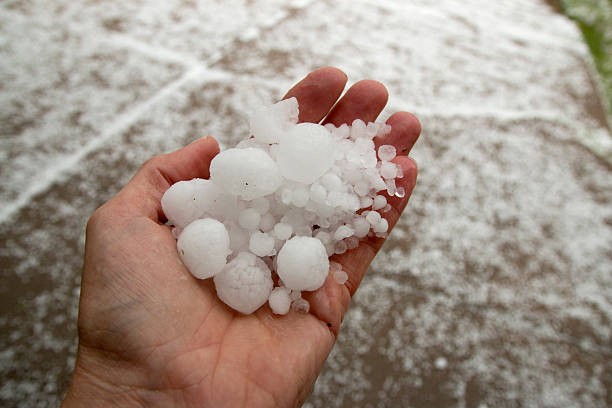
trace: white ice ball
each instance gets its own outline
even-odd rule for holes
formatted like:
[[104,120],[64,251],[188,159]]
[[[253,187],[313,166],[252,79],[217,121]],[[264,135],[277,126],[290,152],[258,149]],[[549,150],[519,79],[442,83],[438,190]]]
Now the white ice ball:
[[333,138],[330,132],[323,126],[312,123],[302,123],[293,127],[286,133],[281,136],[278,151],[278,156],[277,160],[281,173],[285,178],[303,183],[310,184],[325,173],[333,164],[335,151]]
[[210,177],[211,181],[229,193],[237,196],[245,200],[250,200],[273,193],[278,189],[283,181],[276,163],[265,151],[257,148],[245,148],[241,149],[233,148],[219,153],[212,161],[210,167]]
[[271,276],[271,272],[267,265],[259,258],[252,254],[247,252],[241,252],[238,256],[228,263],[224,269],[214,277],[214,281],[218,297],[225,303],[232,308],[244,314],[249,314],[254,312],[268,300],[273,287],[273,282]]
[[198,279],[206,279],[214,276],[222,270],[226,264],[228,255],[230,252],[230,241],[228,231],[222,223],[213,219],[207,218],[197,220],[189,224],[183,231],[179,237],[177,242],[177,246],[180,257],[191,273]]
[[174,225],[180,228],[183,228],[193,221],[201,217],[209,205],[211,200],[215,198],[218,194],[219,190],[215,190],[215,188],[209,180],[196,178],[188,181],[180,181],[172,185],[163,195],[161,201],[162,208],[167,219]]
[[279,102],[271,106],[262,108],[255,112],[250,118],[250,128],[255,140],[262,143],[278,143],[281,135],[289,130],[298,120],[299,111],[297,99],[293,97]]
[[297,236],[288,240],[282,247],[277,256],[277,271],[279,276],[288,289],[302,291],[312,291],[317,289],[322,286],[327,276],[329,268],[329,262],[325,247],[319,239],[310,237],[301,236]]
[[269,297],[269,304],[271,309],[274,314],[283,315],[288,313],[291,305],[291,301],[289,291],[286,287],[278,287],[273,289],[273,290]]

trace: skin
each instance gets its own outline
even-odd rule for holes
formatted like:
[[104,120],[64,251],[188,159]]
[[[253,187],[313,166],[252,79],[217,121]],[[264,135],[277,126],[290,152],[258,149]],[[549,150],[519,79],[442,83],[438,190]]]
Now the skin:
[[[175,241],[161,211],[160,199],[167,188],[177,181],[208,177],[209,163],[220,149],[213,138],[207,136],[175,152],[154,157],[145,163],[125,188],[93,214],[88,223],[78,323],[79,343],[75,370],[63,406],[135,406],[286,407],[299,406],[308,395],[336,339],[344,314],[370,263],[384,242],[381,238],[367,238],[355,249],[331,259],[342,264],[349,277],[345,285],[339,285],[330,277],[319,291],[304,294],[311,304],[310,314],[291,312],[284,316],[273,315],[267,304],[248,317],[234,311],[217,299],[211,280],[200,281],[192,277],[178,257]],[[284,98],[297,97],[300,107],[300,121],[342,124],[360,118],[366,121],[375,121],[387,102],[388,92],[381,83],[370,80],[358,81],[340,98],[347,81],[346,75],[337,68],[327,67],[315,70],[289,90]],[[409,113],[397,112],[388,119],[393,131],[376,145],[393,144],[402,155],[393,160],[403,167],[405,176],[397,182],[407,190],[405,198],[389,198],[392,209],[383,215],[393,227],[406,204],[416,182],[417,166],[407,155],[419,136],[421,128],[417,119]]]

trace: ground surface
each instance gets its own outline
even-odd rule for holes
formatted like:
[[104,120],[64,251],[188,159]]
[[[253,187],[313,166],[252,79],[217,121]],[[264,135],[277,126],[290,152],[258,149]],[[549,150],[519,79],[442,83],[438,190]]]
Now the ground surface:
[[179,147],[204,134],[214,134],[228,147],[247,132],[245,112],[277,99],[289,85],[316,66],[338,65],[354,80],[369,77],[384,81],[392,94],[388,111],[411,110],[422,118],[423,135],[414,152],[422,171],[411,204],[355,298],[338,343],[306,406],[355,407],[612,406],[612,209],[611,144],[599,98],[594,89],[588,53],[575,26],[541,0],[306,1],[81,1],[5,0],[0,2],[0,311],[0,401],[3,406],[55,406],[64,391],[74,359],[79,278],[85,221],[95,208],[115,193],[147,157]]

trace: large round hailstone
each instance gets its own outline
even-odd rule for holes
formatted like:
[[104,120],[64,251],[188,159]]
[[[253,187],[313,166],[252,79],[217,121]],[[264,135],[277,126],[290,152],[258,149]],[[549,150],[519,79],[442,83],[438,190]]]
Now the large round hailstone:
[[323,284],[328,274],[329,266],[329,261],[325,247],[318,238],[300,236],[296,236],[287,241],[277,255],[277,272],[286,287],[292,290],[301,291],[312,291],[320,288]]
[[293,97],[279,102],[271,106],[267,106],[260,109],[253,114],[250,119],[250,128],[255,140],[262,143],[266,143],[270,144],[279,142],[281,135],[288,131],[291,127],[297,123],[299,112],[297,98]]
[[267,153],[259,148],[239,148],[234,148],[226,150],[218,154],[212,161],[210,167],[210,177],[211,181],[229,193],[246,200],[252,200],[275,192],[283,182],[277,165]]
[[301,123],[291,128],[291,130],[281,136],[278,151],[277,160],[281,173],[285,178],[307,184],[312,183],[330,169],[334,162],[334,144],[332,134],[323,126],[312,123]]
[[208,180],[195,178],[187,181],[180,181],[172,185],[163,195],[161,201],[162,208],[167,219],[174,225],[183,228],[193,221],[202,216],[207,199],[210,182]]
[[223,220],[234,215],[238,210],[238,204],[236,198],[214,184],[210,180],[197,178],[187,181],[180,181],[172,185],[163,195],[161,201],[162,208],[167,219],[174,225],[178,227],[183,228],[195,220],[204,217],[209,217]]
[[214,276],[224,268],[227,262],[227,257],[230,252],[230,241],[228,231],[222,223],[216,220],[209,218],[197,220],[191,223],[183,230],[178,239],[177,246],[180,257],[191,273],[198,279],[206,279]]
[[238,256],[228,263],[222,271],[214,277],[214,281],[218,297],[225,303],[232,308],[244,314],[248,314],[252,313],[265,303],[268,299],[272,291],[273,283],[271,276],[271,272],[267,265],[261,259],[250,253],[246,252],[241,252]]

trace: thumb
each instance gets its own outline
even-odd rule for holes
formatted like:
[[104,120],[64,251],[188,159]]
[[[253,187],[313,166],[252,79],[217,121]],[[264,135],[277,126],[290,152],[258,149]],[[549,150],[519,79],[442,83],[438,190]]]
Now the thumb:
[[155,221],[165,218],[161,206],[161,199],[165,191],[173,184],[179,181],[188,180],[195,178],[208,178],[210,162],[219,151],[219,145],[213,137],[207,136],[173,152],[156,156],[145,162],[129,182],[108,204],[127,216],[145,216]]

